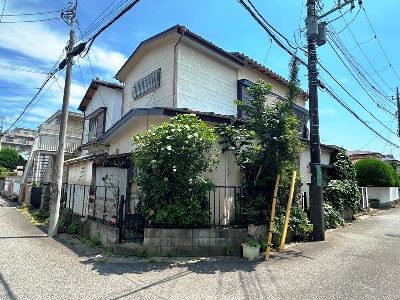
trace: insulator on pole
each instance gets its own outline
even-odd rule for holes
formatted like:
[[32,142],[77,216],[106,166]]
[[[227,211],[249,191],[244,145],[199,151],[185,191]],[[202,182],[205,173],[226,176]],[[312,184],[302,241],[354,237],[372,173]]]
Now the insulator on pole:
[[318,33],[317,40],[316,42],[317,46],[321,46],[325,44],[326,42],[326,29],[327,23],[325,22],[320,22],[318,25]]

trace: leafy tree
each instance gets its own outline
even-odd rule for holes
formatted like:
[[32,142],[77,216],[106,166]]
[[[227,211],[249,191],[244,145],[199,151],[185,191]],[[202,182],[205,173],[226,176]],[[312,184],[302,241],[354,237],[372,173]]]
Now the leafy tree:
[[153,126],[151,131],[135,134],[132,138],[137,147],[132,150],[132,158],[135,165],[137,183],[140,188],[140,206],[145,215],[150,216],[154,223],[169,225],[185,225],[208,224],[210,213],[207,192],[214,188],[212,182],[199,174],[211,170],[218,163],[214,146],[216,142],[216,133],[194,115],[189,115],[179,115],[171,119],[171,123],[165,123],[159,126]]
[[7,170],[12,171],[16,168],[19,158],[19,154],[17,150],[13,148],[7,147],[5,147],[0,150],[0,166],[6,168]]
[[350,208],[354,212],[359,211],[359,201],[361,196],[359,192],[355,168],[347,154],[345,149],[342,148],[335,152],[331,156],[331,164],[335,167],[331,175],[331,179],[329,182],[327,187],[324,192],[324,200],[330,202],[333,208],[339,212],[345,208]]
[[298,77],[298,64],[294,58],[290,63],[290,83],[286,101],[278,101],[271,105],[266,104],[266,98],[273,87],[259,79],[252,87],[247,89],[249,97],[249,102],[235,100],[235,104],[246,113],[246,120],[244,124],[240,125],[233,124],[221,126],[216,130],[224,140],[220,142],[223,146],[222,152],[231,150],[244,176],[244,186],[248,191],[244,199],[248,217],[248,222],[264,221],[269,209],[265,198],[265,194],[271,193],[277,173],[282,175],[281,183],[286,194],[280,193],[281,199],[287,199],[292,170],[297,168],[301,146],[298,136],[298,121],[292,108],[300,93]]
[[[221,126],[217,132],[225,139],[221,142],[224,146],[223,151],[232,151],[236,159],[237,164],[242,170],[244,177],[244,184],[247,186],[258,186],[273,185],[276,175],[281,173],[288,166],[295,167],[298,159],[301,148],[298,136],[298,123],[293,110],[293,106],[298,94],[298,88],[296,88],[296,83],[291,83],[292,89],[289,90],[287,101],[278,101],[270,106],[266,102],[266,97],[271,90],[272,86],[263,82],[262,80],[258,80],[252,87],[247,89],[251,101],[247,102],[236,100],[235,102],[239,108],[246,112],[246,123],[240,126],[230,125]],[[297,71],[292,71],[292,77],[297,78]]]
[[377,159],[369,158],[365,158],[355,163],[355,167],[357,172],[357,178],[360,186],[370,186],[368,185],[386,187],[395,186],[399,186],[399,178],[396,172],[389,164]]

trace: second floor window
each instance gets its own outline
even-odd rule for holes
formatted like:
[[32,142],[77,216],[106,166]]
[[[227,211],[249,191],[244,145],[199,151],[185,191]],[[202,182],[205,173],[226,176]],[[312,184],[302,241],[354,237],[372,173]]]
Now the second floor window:
[[88,139],[87,140],[89,143],[97,141],[97,140],[105,131],[105,125],[106,109],[105,107],[101,107],[86,117],[89,119],[89,129],[87,135],[88,135]]
[[27,144],[27,139],[23,138],[20,138],[19,141],[20,144]]
[[161,72],[161,68],[159,68],[151,73],[145,77],[135,82],[132,89],[132,99],[136,99],[160,87]]
[[7,136],[6,137],[6,142],[13,142],[13,137]]

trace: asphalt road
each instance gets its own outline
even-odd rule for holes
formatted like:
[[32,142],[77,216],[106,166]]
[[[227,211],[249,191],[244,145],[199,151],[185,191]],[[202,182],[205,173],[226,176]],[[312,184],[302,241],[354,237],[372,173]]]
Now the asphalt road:
[[154,258],[144,259],[117,257],[105,258],[95,251],[89,255],[85,252],[80,252],[57,239],[48,238],[45,233],[28,221],[26,217],[11,207],[0,207],[0,299],[237,299],[400,299],[400,207],[383,211],[377,215],[327,233],[325,242],[312,242],[291,246],[282,253],[273,253],[270,261],[266,262],[262,259],[251,261],[240,259],[225,260],[212,258],[207,262],[164,259],[164,262],[155,262]]

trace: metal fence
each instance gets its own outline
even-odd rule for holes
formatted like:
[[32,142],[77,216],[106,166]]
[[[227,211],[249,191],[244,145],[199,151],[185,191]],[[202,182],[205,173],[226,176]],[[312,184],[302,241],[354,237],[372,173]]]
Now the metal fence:
[[79,215],[104,224],[115,227],[118,223],[119,195],[119,190],[117,186],[116,188],[105,186],[97,186],[93,187],[86,185],[70,184],[72,185],[65,185],[63,189],[63,199],[65,202],[65,207],[71,210],[74,214]]
[[[247,188],[235,186],[216,186],[214,190],[209,191],[208,195],[210,211],[210,218],[208,224],[199,224],[196,226],[205,227],[237,227],[246,226],[250,223],[257,224],[265,223],[270,210],[271,200],[271,196],[269,192],[264,190],[256,190],[253,188]],[[130,215],[135,216],[135,223],[139,219],[146,219],[144,218],[137,218],[138,214],[135,207],[130,207],[138,202],[134,199],[126,198],[123,206],[123,210],[119,212],[119,191],[107,186],[100,186],[92,187],[88,185],[81,185],[74,184],[64,186],[63,191],[64,207],[70,209],[73,213],[110,226],[118,226],[119,220],[124,221],[128,221]],[[306,208],[306,199],[303,194],[302,203]],[[162,224],[156,225],[152,223],[152,226],[166,226]],[[143,224],[147,226],[150,224]]]

